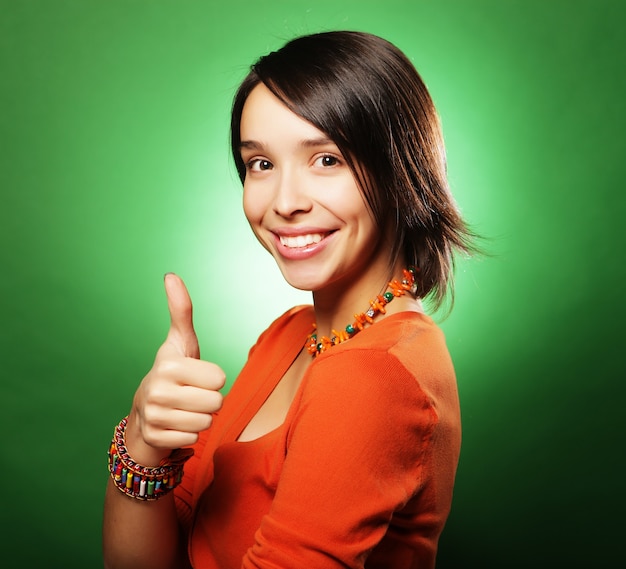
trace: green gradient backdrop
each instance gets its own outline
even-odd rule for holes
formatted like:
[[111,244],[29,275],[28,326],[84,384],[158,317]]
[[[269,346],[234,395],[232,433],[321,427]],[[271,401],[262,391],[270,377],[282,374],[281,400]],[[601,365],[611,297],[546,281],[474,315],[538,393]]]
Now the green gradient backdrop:
[[440,110],[447,140],[451,183],[462,210],[478,231],[490,237],[493,258],[459,263],[457,305],[443,325],[457,366],[464,421],[464,443],[453,510],[441,542],[439,568],[614,567],[623,553],[624,385],[623,345],[624,125],[624,12],[621,1],[327,1],[71,1],[1,0],[0,5],[1,132],[0,177],[1,295],[1,375],[0,424],[4,438],[0,546],[3,567],[100,567],[100,512],[106,476],[105,452],[114,424],[125,414],[138,381],[147,370],[168,326],[161,275],[174,270],[185,278],[192,294],[203,357],[221,364],[232,381],[256,335],[283,309],[308,297],[285,286],[268,255],[254,242],[240,211],[240,189],[227,152],[228,112],[234,89],[254,57],[301,33],[340,28],[366,30],[385,36],[408,53],[424,77]]

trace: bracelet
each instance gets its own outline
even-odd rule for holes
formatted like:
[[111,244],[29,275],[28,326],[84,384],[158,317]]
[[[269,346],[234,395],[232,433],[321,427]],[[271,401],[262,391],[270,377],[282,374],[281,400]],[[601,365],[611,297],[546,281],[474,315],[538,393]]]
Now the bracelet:
[[128,417],[125,417],[115,428],[113,439],[108,452],[109,462],[109,471],[116,487],[128,496],[141,500],[157,500],[175,488],[182,480],[184,464],[194,453],[193,449],[188,448],[176,449],[156,467],[148,467],[138,464],[130,458],[125,445],[125,433]]

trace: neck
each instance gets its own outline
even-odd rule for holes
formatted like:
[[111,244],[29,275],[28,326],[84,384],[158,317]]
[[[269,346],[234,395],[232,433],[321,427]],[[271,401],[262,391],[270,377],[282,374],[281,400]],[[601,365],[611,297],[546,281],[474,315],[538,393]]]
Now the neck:
[[[372,300],[387,290],[389,281],[403,278],[403,263],[398,261],[391,272],[387,266],[371,267],[360,274],[356,279],[352,278],[349,283],[340,282],[334,283],[322,290],[313,292],[313,298],[318,335],[332,336],[334,331],[344,330],[346,325],[354,321],[354,314],[367,311]],[[401,297],[395,298],[393,302],[385,306],[385,313],[377,314],[376,321],[382,320],[388,315],[403,311],[422,311],[421,304],[413,295],[408,294]]]

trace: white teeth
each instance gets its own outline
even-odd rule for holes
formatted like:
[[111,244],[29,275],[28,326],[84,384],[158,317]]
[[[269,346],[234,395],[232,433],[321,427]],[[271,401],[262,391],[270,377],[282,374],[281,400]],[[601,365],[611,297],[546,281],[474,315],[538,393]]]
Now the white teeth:
[[280,240],[281,244],[287,247],[292,248],[299,248],[307,246],[315,243],[319,243],[323,238],[323,234],[316,233],[312,234],[293,236],[280,236]]

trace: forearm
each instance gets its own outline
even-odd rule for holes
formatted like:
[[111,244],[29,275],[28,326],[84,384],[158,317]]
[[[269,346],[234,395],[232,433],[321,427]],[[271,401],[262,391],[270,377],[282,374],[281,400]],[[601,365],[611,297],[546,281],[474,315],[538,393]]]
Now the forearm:
[[[176,569],[189,566],[180,562],[180,552],[185,549],[180,542],[178,524],[173,492],[169,492],[154,500],[143,500],[120,491],[118,479],[109,478],[106,490],[103,521],[103,550],[106,569],[121,569],[143,567],[154,569]],[[112,451],[116,456],[123,455],[128,451],[133,459],[140,464],[157,465],[170,454],[170,450],[154,448],[144,442],[136,422],[131,417],[123,431],[125,446],[118,446],[119,430],[123,425],[123,421],[116,429]],[[127,474],[132,479],[132,472]]]
[[185,554],[185,548],[179,537],[179,529],[175,509],[173,492],[155,501],[141,501],[125,495],[116,488],[110,479],[106,491],[103,524],[103,543],[104,565],[106,569],[121,569],[143,567],[154,569],[176,569],[190,567]]

